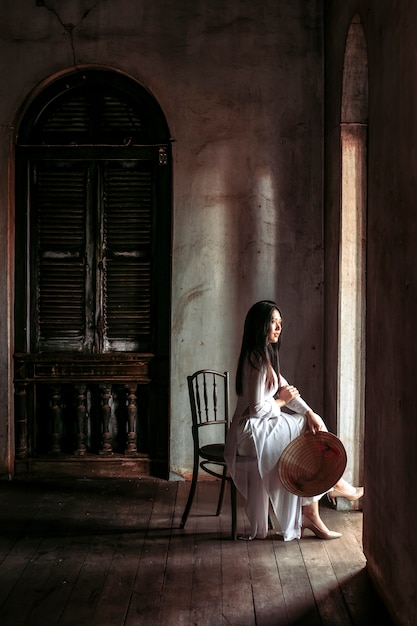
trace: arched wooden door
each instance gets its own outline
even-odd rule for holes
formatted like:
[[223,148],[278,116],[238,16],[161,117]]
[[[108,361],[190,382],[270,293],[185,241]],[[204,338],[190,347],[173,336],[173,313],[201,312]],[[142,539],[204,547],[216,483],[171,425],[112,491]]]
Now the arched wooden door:
[[155,99],[140,85],[118,73],[87,68],[62,77],[50,84],[28,107],[18,131],[16,150],[16,303],[15,318],[16,472],[50,473],[51,467],[62,474],[127,475],[147,474],[166,475],[168,459],[168,385],[170,318],[171,178],[170,134],[163,114]]

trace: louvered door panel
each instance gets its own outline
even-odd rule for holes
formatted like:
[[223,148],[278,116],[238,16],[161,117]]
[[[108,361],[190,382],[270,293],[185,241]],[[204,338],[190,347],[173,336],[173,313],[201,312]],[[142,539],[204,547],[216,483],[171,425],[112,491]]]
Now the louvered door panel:
[[85,142],[91,135],[91,107],[88,98],[84,95],[65,100],[55,108],[45,122],[42,130],[43,134],[42,141],[50,143],[64,142],[66,137],[69,135],[73,141],[75,137],[83,137]]
[[123,133],[125,141],[129,138],[138,137],[142,130],[142,125],[141,120],[136,111],[126,102],[124,102],[115,96],[107,95],[103,97],[103,104],[100,131],[106,135],[113,132]]
[[79,95],[76,90],[71,99],[65,98],[50,111],[46,111],[42,117],[44,121],[39,141],[48,145],[67,144],[75,141],[78,145],[96,144],[124,145],[142,140],[144,131],[142,124],[142,120],[135,109],[115,95],[104,94],[99,88],[88,94]]
[[87,260],[86,241],[88,229],[87,214],[88,188],[88,169],[85,163],[41,162],[34,168],[34,205],[37,216],[36,223],[36,248],[34,252],[37,271],[37,302],[34,308],[36,317],[36,341],[38,351],[63,350],[83,350],[87,340],[86,303],[86,288]]
[[153,186],[151,163],[145,162],[130,162],[107,163],[103,175],[104,245],[103,249],[104,287],[103,299],[104,317],[104,335],[103,350],[128,350],[141,351],[149,349],[151,334],[151,253]]

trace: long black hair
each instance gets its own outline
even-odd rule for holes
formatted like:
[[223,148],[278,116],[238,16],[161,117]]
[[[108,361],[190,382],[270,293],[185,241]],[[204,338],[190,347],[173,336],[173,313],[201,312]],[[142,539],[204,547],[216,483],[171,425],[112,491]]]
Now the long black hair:
[[267,383],[270,388],[273,383],[273,375],[272,370],[275,371],[279,381],[279,356],[278,354],[281,343],[281,333],[277,343],[270,343],[268,339],[273,312],[277,309],[282,318],[282,314],[279,308],[274,302],[268,300],[264,300],[256,303],[249,309],[245,321],[241,347],[236,376],[236,392],[239,396],[243,394],[243,372],[244,364],[246,359],[253,368],[260,370],[265,368],[267,373]]

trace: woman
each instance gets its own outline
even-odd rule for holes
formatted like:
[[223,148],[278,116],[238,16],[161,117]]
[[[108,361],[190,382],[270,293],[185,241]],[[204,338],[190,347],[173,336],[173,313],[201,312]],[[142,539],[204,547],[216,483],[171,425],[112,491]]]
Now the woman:
[[[318,503],[323,494],[307,499],[294,495],[285,489],[280,480],[277,469],[277,463],[285,447],[295,438],[308,429],[314,433],[327,429],[321,417],[315,413],[301,397],[297,389],[288,383],[280,373],[278,353],[281,341],[282,321],[281,313],[275,302],[261,301],[252,306],[246,317],[241,349],[236,376],[236,389],[238,400],[226,444],[225,458],[235,484],[246,500],[246,512],[252,529],[247,539],[266,538],[268,531],[269,499],[281,527],[281,532],[285,541],[301,538],[303,527],[311,530],[321,539],[334,539],[340,537],[340,533],[329,530],[320,517]],[[363,496],[363,488],[356,489],[341,479],[329,493],[330,497],[342,496],[352,501]]]

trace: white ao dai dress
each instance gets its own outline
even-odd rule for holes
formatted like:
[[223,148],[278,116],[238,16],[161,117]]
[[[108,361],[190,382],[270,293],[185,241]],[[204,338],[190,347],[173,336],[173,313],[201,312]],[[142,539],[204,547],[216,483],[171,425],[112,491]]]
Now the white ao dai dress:
[[[246,513],[250,523],[250,538],[265,538],[268,533],[269,500],[280,525],[280,533],[285,541],[301,538],[302,506],[322,497],[321,495],[306,499],[290,493],[281,483],[277,468],[278,461],[287,444],[307,429],[306,412],[312,409],[300,396],[285,405],[284,410],[279,407],[274,398],[278,388],[278,380],[274,371],[274,385],[268,389],[266,379],[266,370],[256,370],[246,361],[243,373],[243,395],[239,396],[226,443],[225,458],[231,475],[237,488],[246,500]],[[281,375],[279,387],[289,385]],[[246,460],[238,459],[243,456]]]

